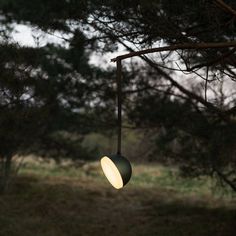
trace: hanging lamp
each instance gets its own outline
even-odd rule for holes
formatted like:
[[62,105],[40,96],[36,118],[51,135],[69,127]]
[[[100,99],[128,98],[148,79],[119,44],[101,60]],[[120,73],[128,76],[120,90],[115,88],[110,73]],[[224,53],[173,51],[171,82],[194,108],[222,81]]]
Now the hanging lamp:
[[114,188],[119,189],[123,187],[127,184],[131,177],[132,173],[132,168],[130,163],[125,157],[121,155],[121,144],[122,122],[122,111],[121,107],[122,103],[121,96],[122,96],[121,85],[121,60],[116,60],[117,66],[117,80],[116,78],[117,84],[117,111],[118,109],[117,118],[117,129],[118,133],[117,142],[117,154],[107,155],[102,157],[100,161],[103,172],[106,177],[110,183]]

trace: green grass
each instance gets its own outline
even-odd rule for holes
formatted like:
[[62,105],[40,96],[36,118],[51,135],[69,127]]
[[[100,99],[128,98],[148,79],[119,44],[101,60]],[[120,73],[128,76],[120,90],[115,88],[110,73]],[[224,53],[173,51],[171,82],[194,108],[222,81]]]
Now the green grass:
[[132,179],[134,185],[142,187],[142,186],[155,187],[163,188],[167,190],[172,190],[177,192],[181,194],[189,195],[193,194],[197,196],[208,195],[214,198],[231,199],[235,197],[234,193],[228,189],[220,188],[216,181],[216,180],[206,177],[202,176],[197,178],[185,178],[181,177],[177,168],[173,167],[167,167],[159,165],[149,165],[140,165],[134,166],[135,171],[134,175]]
[[234,199],[224,195],[215,194],[211,189],[214,184],[208,179],[193,180],[189,179],[182,179],[175,168],[169,168],[158,165],[133,165],[133,176],[129,184],[123,190],[115,190],[108,184],[101,171],[98,163],[89,163],[76,169],[73,165],[57,165],[53,163],[36,162],[30,161],[21,169],[19,174],[11,185],[7,194],[0,197],[0,236],[82,236],[96,235],[101,236],[115,235],[120,236],[206,236],[235,236],[236,213],[235,209],[236,203]]

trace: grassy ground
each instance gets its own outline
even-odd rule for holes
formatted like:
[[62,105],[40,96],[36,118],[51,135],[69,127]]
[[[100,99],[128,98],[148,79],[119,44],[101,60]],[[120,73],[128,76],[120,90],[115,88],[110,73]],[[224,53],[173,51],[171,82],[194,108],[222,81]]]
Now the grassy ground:
[[111,187],[104,178],[97,163],[90,163],[78,168],[67,165],[60,166],[53,163],[42,163],[28,162],[22,169],[6,195],[0,197],[0,236],[88,236],[92,235],[103,236],[113,235],[122,236],[200,236],[235,236],[236,212],[236,202],[228,196],[222,195],[218,192],[212,192],[212,184],[208,179],[192,180],[185,180],[179,177],[176,170],[156,165],[135,165],[133,169],[133,177],[130,183],[123,190],[116,190]]

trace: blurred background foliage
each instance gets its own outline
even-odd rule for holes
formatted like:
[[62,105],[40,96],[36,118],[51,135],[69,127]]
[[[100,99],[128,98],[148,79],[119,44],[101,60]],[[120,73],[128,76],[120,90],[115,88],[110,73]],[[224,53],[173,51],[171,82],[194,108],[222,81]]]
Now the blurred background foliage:
[[[183,0],[174,1],[148,0],[123,1],[71,0],[54,1],[38,0],[0,0],[0,131],[1,191],[7,186],[13,156],[34,154],[45,157],[53,157],[60,163],[60,158],[91,160],[99,158],[102,154],[115,152],[116,116],[115,68],[111,66],[100,66],[98,62],[105,54],[132,51],[157,46],[190,43],[235,41],[235,2],[216,0],[187,1]],[[230,48],[197,50],[177,50],[173,52],[165,52],[124,62],[123,67],[124,155],[137,162],[156,161],[180,167],[183,175],[193,177],[205,175],[215,177],[236,192],[236,167],[235,138],[236,133],[235,112],[236,99],[235,86],[235,47]],[[38,33],[34,37],[34,45],[23,45],[13,39],[14,32],[19,25],[24,25]],[[49,35],[54,35],[59,38],[57,44],[44,39]],[[98,63],[90,62],[94,55]]]

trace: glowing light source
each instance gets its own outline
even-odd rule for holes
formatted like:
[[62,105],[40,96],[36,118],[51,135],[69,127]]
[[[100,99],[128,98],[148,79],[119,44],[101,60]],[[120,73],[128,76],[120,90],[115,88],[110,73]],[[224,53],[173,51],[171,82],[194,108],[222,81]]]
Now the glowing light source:
[[132,169],[129,161],[124,157],[120,155],[108,155],[110,156],[105,156],[101,158],[101,163],[102,169],[105,175],[110,183],[114,188],[119,189],[123,187],[127,184],[130,179],[132,173]]

